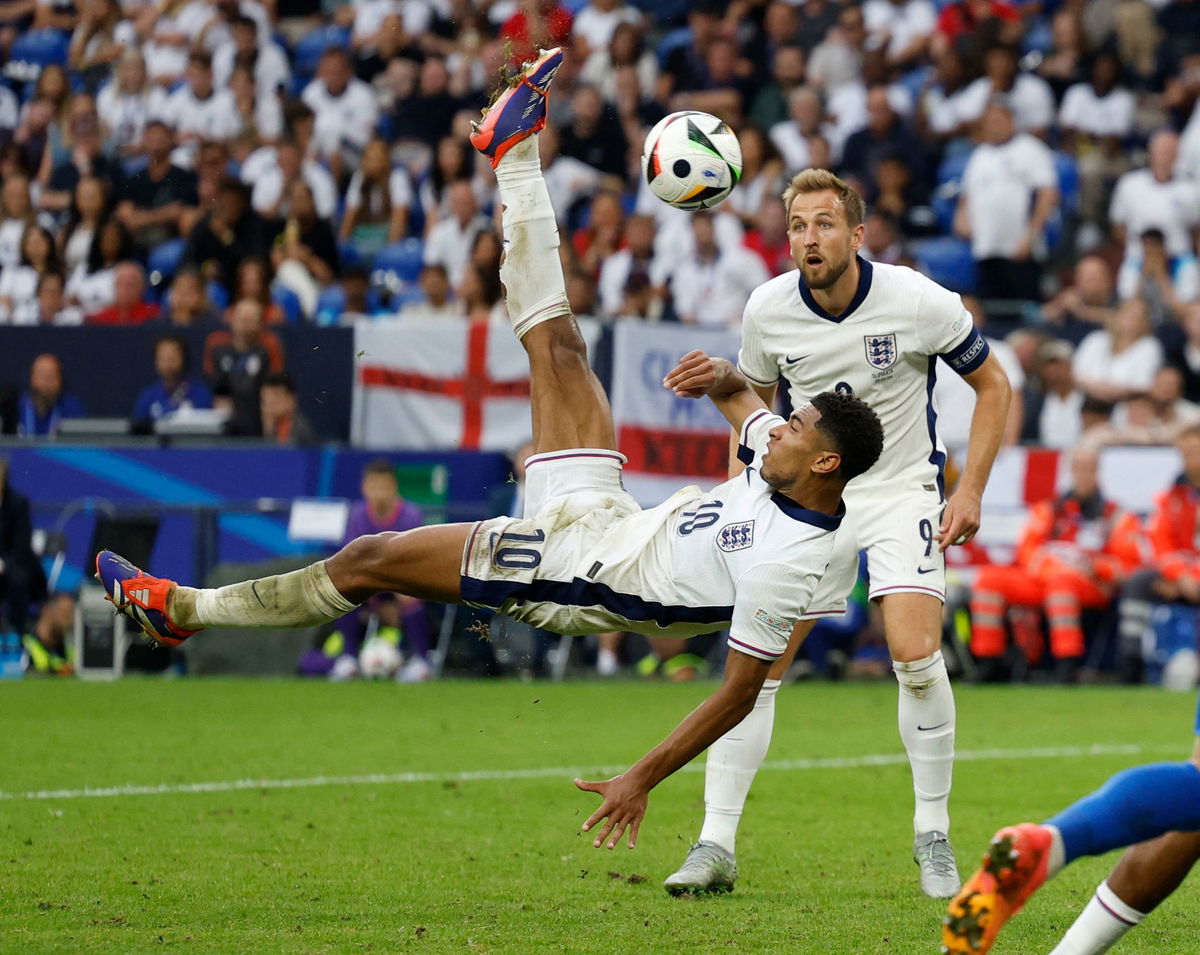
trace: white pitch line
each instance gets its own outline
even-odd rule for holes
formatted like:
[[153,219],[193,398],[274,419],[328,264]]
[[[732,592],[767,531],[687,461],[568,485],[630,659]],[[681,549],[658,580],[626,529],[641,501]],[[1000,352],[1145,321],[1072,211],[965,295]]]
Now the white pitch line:
[[[522,780],[549,778],[571,779],[580,776],[607,776],[622,772],[627,766],[573,768],[547,767],[507,770],[484,770],[440,773],[418,772],[311,777],[296,779],[250,779],[174,784],[142,785],[127,784],[114,786],[20,792],[0,792],[0,800],[57,800],[199,793],[215,793],[249,790],[309,788],[314,787]],[[1177,746],[1125,744],[1105,744],[1017,749],[992,749],[959,751],[955,756],[957,762],[1070,758],[1137,755],[1156,753],[1186,753],[1186,744]],[[854,756],[770,761],[763,763],[762,769],[776,771],[805,771],[859,768],[908,764],[905,752]],[[692,762],[680,772],[702,772],[703,762]]]

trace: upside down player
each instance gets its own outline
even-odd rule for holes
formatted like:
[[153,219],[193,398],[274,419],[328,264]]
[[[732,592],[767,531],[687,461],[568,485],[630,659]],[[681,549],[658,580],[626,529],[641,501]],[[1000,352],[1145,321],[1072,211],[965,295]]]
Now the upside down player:
[[[1011,392],[1007,377],[958,296],[908,268],[871,263],[858,255],[864,239],[864,203],[857,191],[826,170],[808,169],[795,176],[783,195],[792,254],[799,269],[769,280],[753,292],[745,310],[738,367],[769,406],[782,379],[795,407],[826,389],[859,396],[881,416],[887,443],[877,465],[846,488],[853,535],[839,535],[839,547],[867,551],[871,599],[878,601],[899,690],[898,724],[911,767],[915,799],[913,855],[920,868],[920,887],[930,897],[951,898],[961,885],[947,831],[956,715],[953,695],[940,650],[946,547],[969,541],[979,527],[982,493],[1004,432]],[[787,653],[773,667],[750,717],[708,750],[703,828],[682,867],[664,882],[670,893],[729,891],[736,876],[735,837],[748,792],[770,742],[779,681],[814,620],[798,624]],[[943,483],[944,450],[937,436],[931,396],[939,357],[977,392],[965,469],[954,494],[946,500]],[[847,580],[830,570],[815,596],[809,617],[842,610],[858,569],[851,555],[836,565],[851,570]]]
[[397,592],[421,599],[492,607],[526,622],[569,635],[625,629],[651,635],[691,636],[730,626],[730,649],[723,685],[632,771],[607,782],[576,784],[605,798],[585,828],[607,817],[596,843],[613,847],[627,829],[633,846],[650,789],[745,717],[830,561],[844,512],[840,496],[847,481],[875,464],[884,440],[879,420],[861,399],[832,393],[817,395],[786,420],[772,415],[730,363],[691,352],[663,382],[678,394],[698,398],[707,394],[740,434],[750,468],[708,493],[686,487],[658,507],[643,511],[621,485],[622,464],[606,395],[588,364],[585,345],[570,313],[558,255],[559,233],[540,167],[535,134],[545,124],[546,90],[563,59],[560,50],[544,52],[487,112],[471,142],[493,160],[502,202],[505,254],[501,268],[509,314],[530,361],[534,453],[527,461],[525,516],[359,537],[330,558],[298,571],[212,589],[192,589],[146,574],[108,550],[97,556],[97,575],[114,604],[160,643],[178,644],[205,626],[244,627],[307,626],[336,619],[379,592]]

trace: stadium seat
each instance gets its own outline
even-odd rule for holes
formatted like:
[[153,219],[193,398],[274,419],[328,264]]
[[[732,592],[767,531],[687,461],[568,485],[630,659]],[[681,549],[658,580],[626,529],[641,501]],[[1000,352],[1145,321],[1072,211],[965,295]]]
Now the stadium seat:
[[387,246],[376,253],[372,263],[372,284],[385,286],[390,289],[401,287],[404,283],[416,282],[423,264],[423,243],[420,238],[410,237]]
[[677,50],[688,45],[692,39],[692,33],[691,28],[686,26],[674,29],[667,33],[658,44],[655,52],[661,66],[665,65],[669,57]]
[[29,31],[18,36],[12,45],[7,63],[4,69],[7,76],[18,81],[27,81],[36,79],[44,67],[52,64],[65,65],[68,57],[70,35],[54,29],[41,29]]
[[156,287],[162,285],[168,284],[177,271],[185,249],[186,243],[184,239],[172,239],[159,244],[150,251],[147,260],[147,277],[151,285]]
[[348,48],[350,39],[349,29],[329,24],[310,31],[298,40],[293,51],[293,69],[297,78],[303,77],[307,81],[315,74],[320,58],[326,49],[333,47]]
[[345,303],[345,293],[340,285],[335,284],[322,289],[317,301],[315,321],[319,325],[325,326],[337,324],[344,309]]
[[210,280],[206,286],[206,291],[207,297],[213,308],[222,313],[229,306],[230,295],[225,286],[221,283],[215,280]]
[[977,287],[976,267],[968,243],[961,239],[946,236],[921,240],[913,244],[912,252],[920,271],[946,288],[961,294],[973,294]]
[[293,290],[283,285],[277,284],[271,289],[271,301],[280,306],[284,316],[284,321],[288,324],[298,324],[303,321],[304,313],[299,297]]
[[937,186],[950,182],[960,183],[972,150],[963,150],[946,156],[937,168],[936,181]]

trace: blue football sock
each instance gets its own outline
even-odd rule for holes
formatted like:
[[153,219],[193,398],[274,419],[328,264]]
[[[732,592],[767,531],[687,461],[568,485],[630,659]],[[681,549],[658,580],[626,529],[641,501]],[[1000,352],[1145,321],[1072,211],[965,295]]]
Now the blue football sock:
[[1114,776],[1102,787],[1045,822],[1055,827],[1062,833],[1066,864],[1081,856],[1098,855],[1114,849],[1135,844],[1171,831],[1200,831],[1200,769],[1190,762],[1148,764],[1128,769]]

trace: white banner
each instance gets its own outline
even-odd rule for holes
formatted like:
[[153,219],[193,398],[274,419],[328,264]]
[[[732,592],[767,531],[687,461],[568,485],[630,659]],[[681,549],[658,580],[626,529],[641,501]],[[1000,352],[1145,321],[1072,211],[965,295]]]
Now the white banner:
[[[528,358],[508,325],[440,319],[416,319],[364,320],[355,324],[355,379],[352,442],[369,448],[398,448],[416,450],[455,449],[511,452],[531,437]],[[589,348],[594,348],[601,328],[593,319],[577,320]]]
[[657,503],[685,484],[696,483],[705,488],[726,479],[730,428],[711,401],[679,398],[663,387],[662,380],[684,354],[695,349],[736,362],[740,338],[737,330],[712,330],[672,324],[646,324],[626,320],[615,325],[611,399],[620,450],[630,458],[624,473],[625,485],[645,506]]

